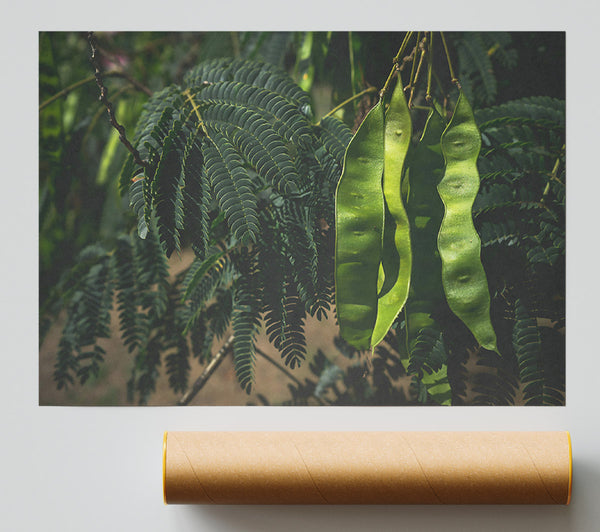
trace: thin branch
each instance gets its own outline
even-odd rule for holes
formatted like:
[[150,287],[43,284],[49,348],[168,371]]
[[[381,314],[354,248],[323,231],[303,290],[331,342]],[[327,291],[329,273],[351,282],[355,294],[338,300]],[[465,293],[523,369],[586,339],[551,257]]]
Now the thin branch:
[[417,63],[416,59],[417,53],[419,49],[419,44],[421,40],[421,32],[417,32],[417,40],[415,45],[410,55],[412,58],[411,73],[410,71],[409,81],[408,85],[404,88],[405,92],[411,89],[413,85],[416,67]]
[[323,116],[317,125],[319,125],[321,120],[336,113],[340,109],[344,107],[344,106],[358,98],[359,98],[366,94],[370,93],[377,92],[376,87],[370,87],[366,89],[345,100]]
[[387,93],[389,85],[395,73],[401,70],[399,64],[401,56],[404,52],[407,45],[414,32],[410,31],[405,34],[405,36],[397,54],[393,60],[393,64],[392,68],[384,85],[379,94],[381,99]]
[[100,91],[100,99],[107,109],[111,125],[119,132],[119,139],[133,156],[136,163],[148,170],[149,166],[147,162],[142,160],[138,151],[130,143],[126,136],[124,127],[118,123],[115,117],[111,102],[108,99],[108,91],[104,85],[102,75],[96,57],[97,50],[96,49],[95,38],[93,32],[88,32],[88,40],[91,50],[91,63],[95,70],[95,79]]
[[[87,128],[82,140],[82,145],[85,145],[91,133],[95,127],[102,114],[104,110],[104,106],[100,105],[98,110],[94,114]],[[113,101],[119,96],[123,93],[133,88],[132,85],[129,84],[114,92],[112,97]]]
[[455,84],[461,90],[461,86],[459,81],[455,76],[450,57],[447,45],[444,34],[443,32],[440,32],[440,34],[445,51],[446,56],[451,77],[451,82]]
[[233,344],[234,337],[232,334],[225,342],[221,348],[211,359],[201,375],[196,380],[190,389],[181,397],[177,403],[177,406],[183,406],[188,405],[204,386],[209,379],[227,355],[230,354]]
[[[78,88],[86,84],[96,80],[96,76],[89,76],[89,77],[82,79],[63,89],[39,105],[39,111],[41,111],[55,101],[67,95]],[[128,80],[135,88],[151,97],[152,91],[126,73],[120,70],[109,70],[102,75],[105,77],[118,77]]]
[[351,88],[353,95],[355,92],[355,86],[356,82],[355,78],[354,59],[354,54],[352,38],[352,33],[350,30],[348,33],[349,59],[350,65],[351,84]]
[[427,102],[431,104],[432,100],[431,93],[432,78],[433,62],[433,32],[430,32],[429,48],[428,59],[428,73],[426,94],[425,98]]
[[425,32],[425,36],[419,44],[421,51],[419,61],[414,79],[410,85],[410,96],[407,104],[410,109],[412,107],[412,103],[415,87],[418,81],[419,76],[426,51],[427,38],[427,34]]

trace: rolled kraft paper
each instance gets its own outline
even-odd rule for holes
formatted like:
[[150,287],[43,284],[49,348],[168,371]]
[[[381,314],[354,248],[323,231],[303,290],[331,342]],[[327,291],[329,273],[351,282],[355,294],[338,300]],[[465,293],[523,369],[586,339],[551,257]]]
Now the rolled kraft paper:
[[572,468],[570,438],[568,432],[167,432],[164,437],[163,480],[165,503],[212,504],[568,504],[570,499]]

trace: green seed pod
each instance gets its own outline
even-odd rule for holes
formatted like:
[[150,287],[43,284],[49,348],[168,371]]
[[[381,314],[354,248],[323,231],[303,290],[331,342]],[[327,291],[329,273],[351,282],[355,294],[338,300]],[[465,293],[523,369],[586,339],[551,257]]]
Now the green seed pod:
[[[441,136],[445,127],[442,116],[433,109],[429,115],[422,135],[415,149],[411,151],[408,166],[409,194],[407,204],[407,212],[411,229],[411,237],[413,260],[409,298],[406,304],[407,346],[409,353],[409,360],[406,365],[407,369],[413,363],[412,356],[418,348],[419,337],[425,331],[441,333],[440,326],[431,316],[436,307],[445,299],[441,276],[441,262],[437,246],[437,238],[445,207],[438,194],[437,187],[444,174],[444,160],[441,150]],[[451,392],[447,374],[447,365],[443,364],[440,369],[431,373],[423,372],[421,380],[431,398],[438,404],[447,405],[451,404]]]
[[384,202],[381,182],[384,164],[384,110],[381,100],[368,114],[351,140],[346,150],[341,178],[336,189],[335,208],[336,231],[335,254],[335,287],[336,307],[341,336],[351,345],[358,349],[368,349],[371,344],[371,337],[377,314],[377,284],[379,267],[381,260],[382,236],[384,220]]
[[382,259],[378,283],[379,293],[377,317],[371,342],[372,348],[381,342],[404,306],[408,296],[412,261],[409,223],[401,194],[401,185],[406,157],[410,144],[412,129],[410,112],[407,106],[401,81],[399,80],[393,93],[385,119],[385,144],[383,188],[386,209],[383,240]]
[[438,236],[438,247],[442,263],[442,282],[449,307],[464,323],[483,347],[497,352],[496,335],[490,320],[490,296],[485,272],[480,259],[481,241],[474,227],[472,217],[472,207],[479,188],[479,176],[476,163],[481,144],[481,138],[469,103],[461,91],[452,118],[441,138],[441,144],[446,166],[444,176],[437,188],[446,208]]

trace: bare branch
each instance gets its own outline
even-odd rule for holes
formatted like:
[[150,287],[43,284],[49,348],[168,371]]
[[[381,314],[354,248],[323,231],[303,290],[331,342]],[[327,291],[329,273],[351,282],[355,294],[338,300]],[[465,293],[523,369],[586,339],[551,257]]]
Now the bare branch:
[[177,403],[177,406],[183,406],[188,405],[191,401],[204,386],[211,376],[221,363],[225,357],[229,354],[233,345],[234,336],[232,334],[226,341],[221,348],[211,359],[203,372],[194,383],[190,389],[181,397]]
[[138,151],[130,143],[126,136],[124,127],[117,122],[112,106],[112,104],[108,99],[108,91],[104,85],[100,68],[98,64],[96,55],[97,53],[95,38],[93,32],[88,32],[88,40],[91,50],[91,62],[95,72],[94,76],[97,84],[100,90],[100,101],[106,106],[111,125],[119,132],[119,139],[133,156],[136,163],[137,164],[145,168],[149,168],[148,163],[142,160]]

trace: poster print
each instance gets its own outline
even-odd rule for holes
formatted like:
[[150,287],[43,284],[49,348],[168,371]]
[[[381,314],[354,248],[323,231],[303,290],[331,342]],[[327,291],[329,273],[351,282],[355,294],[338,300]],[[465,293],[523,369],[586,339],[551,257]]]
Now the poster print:
[[415,32],[40,33],[39,37],[40,156],[40,404],[294,405],[565,405],[565,35],[558,32]]

